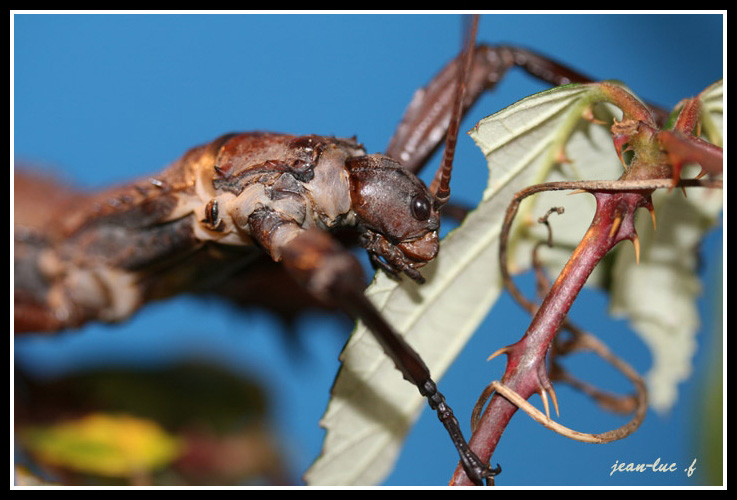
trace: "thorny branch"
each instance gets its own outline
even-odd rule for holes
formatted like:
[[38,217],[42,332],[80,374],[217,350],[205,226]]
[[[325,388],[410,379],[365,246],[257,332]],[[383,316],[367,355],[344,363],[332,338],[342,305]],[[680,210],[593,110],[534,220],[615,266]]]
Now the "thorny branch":
[[[499,256],[501,274],[505,288],[516,301],[528,312],[534,313],[539,306],[525,297],[516,285],[510,274],[508,266],[508,238],[512,223],[515,218],[520,205],[525,198],[542,192],[567,190],[583,192],[588,191],[624,191],[652,190],[666,188],[670,189],[674,186],[670,179],[656,179],[654,180],[622,180],[608,181],[604,180],[588,181],[563,181],[544,183],[531,186],[522,190],[516,194],[507,209],[502,229]],[[701,187],[717,189],[722,189],[722,180],[683,179],[676,185],[681,188],[692,187]]]
[[[568,311],[595,266],[621,240],[633,241],[636,257],[639,261],[639,241],[634,224],[635,213],[640,206],[647,208],[655,220],[651,194],[657,188],[692,187],[722,188],[721,180],[680,179],[681,166],[687,162],[698,162],[704,173],[715,175],[721,174],[722,150],[692,135],[698,130],[699,98],[687,100],[672,130],[660,130],[648,110],[622,88],[605,83],[598,85],[604,100],[617,105],[624,113],[623,119],[612,126],[613,143],[626,171],[617,181],[553,182],[532,186],[516,194],[506,213],[501,234],[499,256],[503,280],[513,298],[534,315],[528,330],[519,341],[496,351],[490,358],[502,354],[507,354],[507,366],[501,381],[494,381],[485,389],[478,402],[472,418],[473,435],[469,443],[481,460],[489,461],[506,426],[518,408],[522,408],[534,419],[550,429],[577,440],[602,443],[626,437],[639,427],[646,413],[647,397],[643,381],[631,367],[611,354],[606,347],[590,335],[581,332],[566,321]],[[590,193],[596,198],[596,211],[589,229],[539,306],[523,296],[511,279],[507,265],[507,243],[512,223],[522,200],[536,193],[552,190],[576,190]],[[619,428],[602,434],[587,434],[574,431],[550,420],[547,394],[551,395],[557,413],[557,402],[545,361],[548,351],[571,347],[592,349],[631,379],[636,388],[635,414],[631,421]],[[557,367],[554,374],[559,379],[570,380],[606,406],[622,407],[616,400],[570,378]],[[574,338],[567,346],[553,340],[562,327],[572,331]],[[545,409],[545,415],[526,401],[533,393],[540,393]],[[471,485],[459,466],[451,481],[450,485]],[[480,418],[480,410],[492,392],[496,393]],[[625,162],[623,153],[631,154]]]
[[[606,443],[626,437],[635,431],[644,419],[647,408],[647,390],[643,379],[630,365],[611,353],[605,345],[594,336],[580,330],[566,319],[562,327],[570,331],[574,337],[563,346],[560,337],[556,336],[551,352],[551,367],[556,367],[550,378],[554,380],[565,380],[607,407],[615,406],[608,403],[615,399],[610,395],[603,395],[600,391],[569,376],[556,362],[558,356],[578,350],[591,350],[621,371],[633,384],[636,389],[633,405],[629,405],[625,413],[630,413],[633,406],[636,412],[631,421],[621,427],[608,432],[598,434],[584,433],[571,429],[551,420],[546,392],[540,392],[545,411],[545,415],[516,393],[498,381],[493,381],[485,388],[473,410],[471,427],[474,431],[478,426],[482,409],[493,392],[497,392],[513,403],[542,425],[566,437],[583,442],[594,443]],[[563,214],[563,207],[552,207],[538,222],[546,225],[549,237],[533,247],[533,267],[535,272],[539,294],[543,296],[549,291],[549,284],[537,256],[537,250],[541,245],[553,246],[552,231],[548,223],[549,216],[553,213]],[[556,414],[559,415],[556,393],[551,391]],[[504,232],[503,236],[505,248],[509,233]],[[509,279],[507,284],[513,287],[513,282]],[[523,307],[532,303],[524,302]],[[506,268],[506,262],[501,266]]]
[[[556,334],[561,328],[574,329],[566,320],[566,314],[591,271],[602,257],[617,243],[623,239],[631,239],[618,233],[625,226],[627,232],[632,230],[631,218],[627,224],[613,215],[619,196],[638,196],[638,191],[673,187],[670,179],[659,180],[558,182],[533,186],[518,193],[508,209],[503,228],[500,249],[500,260],[506,264],[506,244],[511,223],[521,201],[532,194],[549,190],[573,190],[582,189],[592,192],[597,196],[599,224],[595,221],[542,304],[538,306],[522,295],[513,283],[506,266],[502,264],[502,273],[511,295],[527,309],[536,314],[527,332],[520,341],[497,351],[490,358],[503,353],[508,355],[507,371],[501,381],[494,381],[486,389],[475,409],[473,435],[469,443],[482,460],[489,460],[507,424],[518,408],[522,408],[535,420],[559,433],[581,441],[602,443],[626,437],[639,427],[646,412],[646,394],[644,385],[638,374],[628,365],[611,354],[606,347],[589,334],[581,334],[578,340],[611,363],[633,382],[637,390],[635,415],[632,420],[620,428],[601,434],[586,434],[571,430],[550,420],[546,393],[550,393],[556,408],[557,403],[550,379],[545,369],[544,360]],[[722,188],[722,181],[691,179],[678,182],[679,187],[695,187]],[[546,414],[541,413],[525,400],[535,393],[539,393],[546,408]],[[481,418],[478,412],[491,391],[497,392]],[[457,469],[451,484],[468,485],[461,471]],[[599,401],[607,399],[596,393]]]
[[[549,378],[553,381],[564,382],[592,398],[604,409],[615,413],[628,414],[637,411],[636,419],[644,417],[646,404],[646,392],[640,376],[625,363],[611,354],[599,340],[579,328],[566,318],[561,328],[571,333],[570,338],[564,339],[560,334],[556,336],[549,352]],[[631,380],[638,390],[636,395],[622,396],[598,389],[594,386],[572,376],[558,363],[558,358],[581,350],[592,350],[617,367]],[[560,215],[564,213],[563,207],[553,207],[537,221],[546,226],[548,235],[545,241],[536,242],[532,250],[532,268],[535,275],[537,294],[541,299],[548,293],[551,283],[538,256],[538,251],[541,246],[553,247],[553,234],[548,219],[554,212]],[[549,421],[549,411],[546,393],[540,392],[546,412]],[[559,414],[555,392],[551,392],[557,416]],[[480,398],[479,403],[473,411],[479,415],[482,408]],[[510,280],[506,285],[513,286],[513,282]],[[491,392],[486,394],[483,405]],[[472,423],[472,428],[476,428],[476,423]],[[528,310],[532,315],[535,311]]]

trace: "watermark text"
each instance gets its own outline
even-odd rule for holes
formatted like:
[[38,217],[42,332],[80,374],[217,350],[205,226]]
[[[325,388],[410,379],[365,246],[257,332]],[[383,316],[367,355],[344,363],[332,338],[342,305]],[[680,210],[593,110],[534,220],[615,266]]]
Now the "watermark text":
[[[643,472],[647,471],[669,473],[677,472],[681,469],[676,462],[664,462],[658,457],[651,463],[644,463],[622,462],[616,461],[611,467],[610,477],[615,473],[624,472]],[[689,478],[696,469],[696,465],[697,459],[694,459],[689,466],[682,469]]]

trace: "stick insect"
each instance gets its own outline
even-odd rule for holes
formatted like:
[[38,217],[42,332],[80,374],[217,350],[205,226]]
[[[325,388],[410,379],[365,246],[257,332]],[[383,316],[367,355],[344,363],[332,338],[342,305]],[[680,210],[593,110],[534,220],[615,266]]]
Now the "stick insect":
[[[98,125],[96,115],[85,115],[82,109],[78,109],[80,120],[88,124],[95,123],[84,136],[84,141],[78,136],[74,142],[60,130],[45,137],[41,127],[23,129],[16,121],[16,155],[32,153],[34,158],[51,159],[61,158],[62,165],[86,165],[84,175],[75,177],[95,187],[147,173],[167,163],[193,145],[228,130],[264,129],[285,130],[284,123],[288,121],[290,130],[349,136],[356,132],[361,142],[368,145],[370,151],[378,151],[384,148],[392,129],[392,124],[396,123],[413,89],[425,84],[430,74],[455,55],[458,45],[458,24],[445,18],[405,18],[383,17],[370,20],[339,17],[328,19],[311,16],[307,18],[261,18],[254,20],[241,17],[227,20],[227,28],[212,28],[214,32],[227,33],[238,40],[220,40],[221,44],[216,50],[205,51],[201,45],[192,46],[185,64],[189,68],[194,67],[202,56],[200,67],[208,68],[204,80],[221,84],[205,94],[212,97],[207,103],[193,99],[183,106],[180,102],[168,102],[170,98],[165,90],[158,94],[157,103],[172,105],[167,111],[153,112],[150,102],[143,112],[135,114],[135,123],[124,130],[116,130]],[[621,69],[632,63],[631,58],[621,60],[618,64],[599,52],[592,58],[566,57],[564,49],[552,45],[553,41],[567,39],[571,32],[557,22],[564,18],[538,18],[524,16],[522,20],[526,28],[521,31],[526,34],[548,32],[555,26],[561,30],[556,37],[554,33],[541,45],[558,59],[574,61],[580,67],[586,69],[587,73],[603,77],[616,76],[628,82],[632,87],[637,88],[638,83],[635,78],[647,79],[644,72],[639,74],[635,71],[627,75],[612,74],[611,66]],[[243,52],[233,48],[234,55],[228,47],[259,47],[259,55],[264,53],[264,40],[272,40],[274,32],[283,37],[288,33],[296,38],[290,40],[288,58],[297,54],[292,66],[281,59],[275,68],[266,68],[264,60],[251,61],[247,64],[240,63],[238,53]],[[327,115],[325,102],[332,103],[330,111],[338,110],[344,113],[360,102],[371,102],[364,94],[349,94],[339,97],[335,92],[353,88],[355,82],[369,80],[373,88],[382,87],[377,100],[383,104],[355,109],[360,119],[349,116],[344,123],[334,115]],[[249,107],[244,111],[236,111],[240,102],[248,102],[251,91],[240,90],[243,94],[232,95],[224,92],[224,87],[241,89],[255,84],[281,91],[276,99],[253,99],[259,103]],[[504,17],[504,22],[492,23],[490,18],[481,25],[487,34],[478,38],[488,41],[505,40],[534,47],[535,40],[521,40],[503,32],[511,18]],[[51,140],[55,134],[66,138],[62,142],[84,143],[84,159],[72,160],[64,156],[57,156],[60,146]],[[413,61],[413,67],[409,72],[413,81],[407,90],[395,98],[386,96],[384,86],[389,79],[390,95],[399,86],[391,77],[401,75],[407,60]],[[362,54],[366,47],[373,47],[375,42],[390,35],[374,27],[394,25],[394,31],[387,27],[391,37],[390,49],[373,54],[377,60],[368,59]],[[197,122],[202,129],[195,131],[163,133],[167,128],[161,123],[168,116],[175,116],[178,124]],[[598,23],[602,18],[590,19],[576,18],[575,23],[582,31],[588,26],[591,31],[581,33],[582,40],[587,40],[580,45],[591,45],[591,39],[600,28]],[[132,87],[139,85],[145,95],[153,82],[161,78],[161,69],[152,69],[133,82]],[[90,31],[87,36],[102,36],[107,18],[92,16],[81,22]],[[656,89],[652,99],[661,99],[669,103],[702,87],[702,81],[687,90],[674,91],[674,97],[662,95],[660,85]],[[93,137],[91,131],[106,129],[104,136],[111,135],[120,141],[113,152],[109,145],[99,152],[95,149],[103,142],[101,136]],[[305,46],[305,40],[312,40],[311,35],[328,32],[339,33],[324,46]],[[679,72],[670,80],[663,75],[662,68],[668,68],[669,62],[663,62],[649,78],[655,81],[670,81],[683,78],[683,73],[700,73],[697,71]],[[394,110],[389,115],[378,118],[382,126],[374,125],[366,119],[376,107]],[[311,80],[320,82],[323,90],[328,89],[327,97],[319,98],[318,90],[306,90],[303,86]],[[199,120],[190,120],[190,112],[203,108],[220,110]],[[155,154],[144,152],[139,145],[147,139],[165,151]],[[129,105],[116,112],[109,113],[110,123],[116,123],[133,109]],[[307,66],[331,69],[313,78],[305,78]],[[336,121],[323,125],[303,122],[307,117],[311,118],[323,116]],[[192,81],[171,81],[170,88],[198,86],[197,77]],[[326,65],[331,63],[337,56],[322,56],[337,53],[352,61],[335,67]],[[473,162],[467,158],[481,158],[474,152],[464,153],[462,148],[458,155],[468,155],[458,163],[463,166]],[[499,97],[494,99],[495,104],[488,109],[497,109],[516,98]],[[107,165],[117,161],[124,174],[115,174],[107,171]],[[416,48],[406,41],[415,39],[430,39],[427,44]],[[405,60],[398,64],[397,46],[407,50]],[[109,91],[117,99],[126,92],[124,86]],[[298,94],[290,95],[291,85],[296,82],[304,90]],[[288,20],[298,23],[300,29],[288,29],[282,24]],[[356,37],[350,26],[352,22],[357,22],[362,36]],[[63,89],[61,101],[74,102],[67,89]],[[385,128],[383,137],[375,138],[372,134],[375,128]],[[255,119],[261,105],[267,114],[260,122]],[[358,40],[355,45],[335,44],[336,40]],[[211,332],[213,319],[203,323],[203,330]],[[238,23],[245,22],[254,23],[250,30],[243,30]],[[421,56],[431,55],[432,63],[422,63]],[[381,68],[378,76],[372,72],[366,72],[366,68]],[[237,328],[234,322],[219,326],[225,329]],[[239,65],[243,66],[243,72],[236,74],[230,73]],[[127,157],[129,151],[137,149],[140,156]],[[324,405],[324,399],[313,419],[315,423]],[[224,81],[237,82],[234,87],[222,86]],[[88,158],[104,158],[103,167],[99,160],[90,163]],[[677,65],[684,57],[679,55],[670,65]],[[521,90],[517,98],[528,94],[533,90]],[[44,144],[41,149],[31,149],[30,142],[35,145]],[[135,141],[131,139],[131,130],[138,130]],[[16,80],[16,96],[23,85]],[[130,26],[119,27],[121,33],[130,30]],[[298,62],[309,60],[309,65],[297,66]],[[256,62],[261,70],[256,72],[251,69]],[[180,142],[172,146],[164,145],[171,140]],[[166,28],[176,31],[182,28],[173,25]],[[691,57],[693,63],[701,63],[702,59]],[[248,115],[249,123],[243,124],[243,115]],[[444,468],[450,471],[455,459],[451,457],[451,465]],[[469,401],[475,400],[476,392],[469,396]],[[265,32],[255,32],[256,27],[264,28]],[[16,106],[16,115],[20,114],[22,108]],[[454,186],[454,193],[464,191]],[[118,337],[130,335],[120,331]],[[129,58],[134,58],[135,52],[128,53]],[[445,476],[435,474],[434,480]],[[242,39],[247,31],[250,38]],[[361,129],[357,128],[356,121],[361,123]],[[284,109],[281,115],[275,109]],[[538,29],[534,27],[537,22],[541,23]],[[610,35],[616,34],[617,30],[613,29]],[[608,43],[602,43],[601,47],[607,47]],[[107,161],[111,155],[117,158]],[[233,341],[232,337],[228,336],[228,342]],[[102,176],[93,181],[95,175]],[[228,57],[220,58],[226,52]],[[485,102],[492,97],[484,97]],[[338,352],[336,347],[330,352]],[[27,88],[32,89],[30,82]],[[162,57],[160,62],[168,58]]]

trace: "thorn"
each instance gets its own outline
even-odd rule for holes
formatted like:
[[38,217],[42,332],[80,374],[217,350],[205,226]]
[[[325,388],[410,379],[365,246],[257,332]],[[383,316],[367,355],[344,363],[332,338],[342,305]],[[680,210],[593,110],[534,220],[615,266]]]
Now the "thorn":
[[675,188],[679,181],[681,176],[681,172],[683,164],[680,159],[679,159],[673,155],[669,154],[669,158],[671,162],[673,174],[671,187],[669,189],[669,193]]
[[617,215],[613,222],[611,229],[610,228],[609,238],[612,238],[616,233],[620,226],[622,221],[622,217],[619,215]]
[[616,123],[612,126],[613,132],[612,138],[615,149],[622,165],[625,170],[627,169],[627,165],[623,157],[624,153],[631,149],[628,143],[630,139],[630,134],[614,134],[615,125],[623,122],[614,122]]
[[550,393],[551,398],[555,409],[556,415],[558,417],[560,417],[559,410],[556,393],[555,392],[552,383],[548,389]]
[[542,387],[539,389],[539,393],[542,400],[545,411],[546,416],[548,421],[551,421],[550,417],[549,406],[546,390]]
[[687,198],[687,194],[685,188],[685,186],[681,185],[681,190],[684,196],[684,198]]
[[574,190],[568,193],[568,195],[571,195],[585,193],[586,193],[590,192],[584,189],[576,189],[578,190]]
[[636,232],[634,234],[631,240],[633,242],[635,253],[636,260],[636,264],[639,265],[640,257],[640,247],[639,238]]
[[645,209],[646,207],[650,213],[654,232],[656,229],[656,216],[654,208],[652,201],[650,197],[648,197],[647,204],[645,205]]
[[582,118],[585,120],[597,125],[606,125],[606,122],[600,120],[596,118],[593,112],[593,106],[590,105],[585,108],[582,114]]
[[568,163],[572,163],[572,162],[566,153],[564,147],[560,147],[557,152],[555,157],[555,161],[560,164]]
[[487,358],[487,362],[498,356],[502,354],[506,354],[511,348],[511,346],[507,346],[499,349]]

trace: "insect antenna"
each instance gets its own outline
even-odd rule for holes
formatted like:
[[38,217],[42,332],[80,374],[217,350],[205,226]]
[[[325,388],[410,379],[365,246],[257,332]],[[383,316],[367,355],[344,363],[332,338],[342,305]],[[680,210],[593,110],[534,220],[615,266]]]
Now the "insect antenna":
[[479,16],[474,14],[470,30],[465,29],[466,37],[463,50],[459,58],[461,65],[456,84],[456,97],[447,133],[443,157],[430,187],[430,191],[435,198],[434,202],[436,210],[440,209],[448,202],[450,195],[450,180],[453,161],[462,114],[462,106],[466,88],[466,81],[473,58]]

